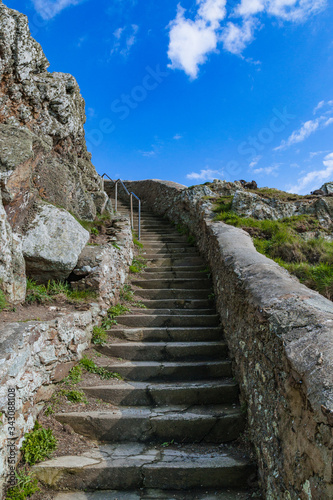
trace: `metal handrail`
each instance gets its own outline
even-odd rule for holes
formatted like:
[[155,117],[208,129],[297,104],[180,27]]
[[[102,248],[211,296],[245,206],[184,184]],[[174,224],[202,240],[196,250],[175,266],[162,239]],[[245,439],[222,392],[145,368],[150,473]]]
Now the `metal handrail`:
[[115,211],[117,211],[118,201],[118,183],[120,183],[123,188],[125,192],[130,198],[130,211],[131,229],[134,230],[134,219],[133,214],[134,216],[133,205],[133,197],[137,199],[138,203],[138,239],[141,240],[141,201],[139,197],[132,192],[129,192],[124,182],[119,178],[116,182],[107,174],[105,173],[101,176],[103,180],[103,191],[104,189],[104,177],[106,177],[114,183],[115,191]]

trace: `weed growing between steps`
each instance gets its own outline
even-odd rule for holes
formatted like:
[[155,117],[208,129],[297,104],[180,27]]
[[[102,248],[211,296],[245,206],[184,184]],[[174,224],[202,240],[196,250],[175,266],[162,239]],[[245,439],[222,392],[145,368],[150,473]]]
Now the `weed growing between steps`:
[[117,304],[117,305],[110,307],[107,311],[107,315],[104,319],[102,323],[102,327],[105,329],[109,329],[112,325],[117,325],[117,321],[116,318],[126,313],[131,311],[128,307],[121,304]]
[[329,231],[320,225],[320,221],[312,215],[302,215],[285,218],[277,221],[269,220],[261,220],[241,217],[231,210],[232,197],[223,197],[218,200],[218,204],[215,210],[217,214],[215,220],[241,228],[251,235],[257,251],[272,259],[298,278],[300,282],[324,295],[328,299],[333,300],[333,242],[327,241],[322,237],[305,239],[301,235],[305,232],[317,231],[329,233]]
[[91,342],[95,345],[104,345],[106,342],[108,338],[105,328],[96,326],[93,328],[93,332]]
[[87,372],[92,373],[98,375],[101,379],[106,380],[112,379],[112,378],[116,379],[121,380],[122,378],[118,373],[109,371],[106,368],[97,366],[95,362],[91,359],[86,356],[85,356],[81,359],[80,363],[80,367],[81,365]]
[[140,256],[137,256],[133,258],[132,264],[129,268],[130,273],[139,273],[143,271],[147,266],[146,261],[146,259]]

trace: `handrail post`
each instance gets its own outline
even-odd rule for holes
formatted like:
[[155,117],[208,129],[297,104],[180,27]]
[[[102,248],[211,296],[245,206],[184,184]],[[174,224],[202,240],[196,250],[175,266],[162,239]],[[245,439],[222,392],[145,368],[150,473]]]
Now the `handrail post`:
[[132,230],[134,229],[134,225],[133,212],[133,196],[131,192],[130,197],[130,202],[131,218],[131,226]]
[[118,182],[116,182],[115,185],[115,210],[117,213],[117,206],[118,190]]

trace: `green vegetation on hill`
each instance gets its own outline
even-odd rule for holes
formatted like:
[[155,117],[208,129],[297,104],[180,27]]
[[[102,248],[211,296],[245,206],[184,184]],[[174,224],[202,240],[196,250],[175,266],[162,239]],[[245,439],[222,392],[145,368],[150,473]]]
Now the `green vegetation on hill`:
[[302,237],[302,233],[319,230],[323,232],[327,232],[313,215],[303,215],[286,218],[276,221],[241,217],[231,210],[232,204],[232,196],[226,196],[219,199],[215,209],[216,219],[230,225],[244,229],[252,236],[257,251],[274,260],[294,275],[306,286],[317,291],[329,299],[333,301],[333,242],[326,241],[323,237],[306,239]]

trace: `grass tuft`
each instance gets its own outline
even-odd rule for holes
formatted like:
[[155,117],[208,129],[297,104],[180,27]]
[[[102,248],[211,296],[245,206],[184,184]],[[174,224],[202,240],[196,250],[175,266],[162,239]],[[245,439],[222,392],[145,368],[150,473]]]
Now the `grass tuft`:
[[28,463],[29,465],[33,465],[49,457],[56,448],[57,444],[56,438],[54,437],[51,429],[45,429],[36,421],[34,428],[32,431],[25,435],[21,450],[23,457],[24,462]]

